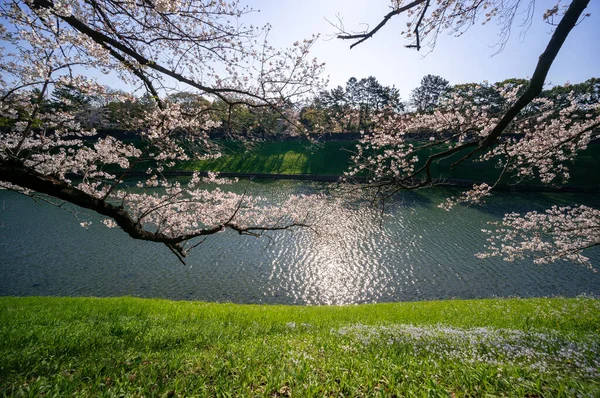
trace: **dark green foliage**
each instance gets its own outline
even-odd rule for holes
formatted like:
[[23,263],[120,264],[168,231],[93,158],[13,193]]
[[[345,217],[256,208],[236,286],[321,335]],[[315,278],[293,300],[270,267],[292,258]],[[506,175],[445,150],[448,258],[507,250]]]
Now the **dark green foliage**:
[[[268,141],[260,143],[254,148],[249,149],[237,142],[224,142],[223,157],[212,160],[190,162],[180,165],[180,169],[191,170],[246,173],[287,174],[308,174],[334,176],[341,176],[348,168],[357,143],[349,141],[336,141],[313,144],[306,140],[291,140],[287,141]],[[446,180],[461,180],[494,183],[501,172],[494,162],[481,162],[469,160],[460,164],[453,168],[449,167],[465,154],[459,153],[433,164],[432,175],[436,178]],[[566,186],[574,186],[594,189],[600,187],[600,174],[588,172],[597,169],[600,156],[600,143],[594,143],[586,150],[580,153],[575,163],[569,166],[571,171],[571,178]],[[516,184],[541,185],[540,180],[520,181],[504,179],[502,184]],[[419,157],[423,163],[431,152],[431,148],[420,151]],[[415,146],[419,146],[419,141],[415,141]]]
[[422,78],[420,86],[411,92],[411,103],[415,108],[417,112],[432,112],[435,108],[440,100],[450,89],[449,82],[440,76],[428,74]]
[[399,91],[394,87],[384,86],[379,83],[375,77],[371,76],[359,80],[353,77],[348,80],[345,88],[339,86],[328,91],[323,91],[314,100],[312,105],[304,108],[301,113],[300,122],[310,131],[319,130],[329,132],[355,132],[362,131],[367,132],[372,130],[374,125],[373,115],[385,109],[396,112],[402,111],[404,107],[400,99]]

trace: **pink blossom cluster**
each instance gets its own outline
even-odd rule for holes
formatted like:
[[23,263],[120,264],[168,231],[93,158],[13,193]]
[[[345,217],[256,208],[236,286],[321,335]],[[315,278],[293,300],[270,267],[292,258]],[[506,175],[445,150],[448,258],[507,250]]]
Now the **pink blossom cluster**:
[[[194,174],[189,184],[171,183],[164,172],[184,161],[220,156],[219,147],[206,132],[218,125],[211,116],[213,101],[220,100],[231,108],[238,106],[279,110],[281,106],[321,88],[323,64],[308,56],[316,37],[298,41],[283,51],[267,43],[269,28],[243,24],[242,18],[252,10],[234,1],[193,0],[160,0],[149,2],[103,0],[99,1],[61,0],[35,2],[27,0],[0,3],[0,45],[8,50],[0,52],[0,117],[8,121],[9,127],[0,132],[0,186],[32,196],[44,196],[80,205],[107,216],[104,224],[109,227],[119,226],[135,238],[163,242],[181,257],[186,255],[185,243],[191,239],[219,232],[228,227],[245,234],[309,224],[311,211],[316,209],[317,197],[291,197],[278,205],[259,197],[229,192],[210,186],[232,182],[211,173],[206,179]],[[101,85],[93,77],[99,73],[114,74],[120,82],[146,94],[145,101],[152,102],[141,113],[128,115],[122,123],[136,133],[136,143],[124,142],[112,136],[98,136],[96,130],[81,124],[80,119],[103,118],[101,106],[95,106],[85,115],[69,97],[56,99],[50,107],[47,102],[52,90],[71,87],[103,104],[119,101],[138,102],[140,98],[131,94],[117,92]],[[183,87],[204,100],[192,110],[168,99],[168,92]],[[280,111],[281,117],[293,122],[294,112]]]
[[[600,104],[573,92],[566,94],[560,103],[548,98],[537,98],[517,116],[496,141],[490,147],[482,147],[481,143],[489,136],[505,110],[515,102],[522,87],[516,84],[488,87],[496,92],[499,103],[483,102],[477,105],[478,85],[462,91],[455,91],[443,98],[435,111],[428,113],[381,113],[374,132],[363,135],[353,159],[354,164],[346,174],[346,178],[367,175],[369,183],[378,189],[379,196],[402,188],[417,188],[442,182],[433,175],[431,167],[433,163],[456,153],[463,156],[460,161],[493,161],[498,167],[497,182],[477,184],[457,197],[449,198],[438,207],[449,210],[458,203],[481,204],[499,181],[519,182],[535,178],[546,184],[565,183],[570,177],[569,166],[580,152],[588,147],[589,143],[600,136]],[[487,231],[491,236],[487,253],[479,256],[501,255],[508,260],[522,258],[527,252],[539,255],[537,262],[547,262],[562,258],[590,265],[588,259],[579,252],[585,249],[600,244],[598,224],[598,210],[586,207],[553,208],[542,214],[528,213],[523,216],[509,214],[494,232]]]
[[454,206],[461,203],[472,204],[483,204],[485,197],[490,195],[493,187],[484,182],[480,184],[474,184],[472,189],[465,191],[460,195],[456,197],[447,198],[445,202],[444,202],[437,206],[449,212]]
[[568,260],[583,264],[593,269],[589,259],[581,253],[581,251],[600,244],[600,210],[586,206],[566,207],[554,206],[542,213],[534,211],[522,215],[515,213],[507,214],[501,223],[493,223],[495,230],[482,230],[491,236],[488,239],[487,251],[476,255],[481,258],[486,258],[492,256],[501,256],[507,261],[512,261],[523,258],[525,253],[533,252],[538,256],[533,262],[543,264],[560,260]]

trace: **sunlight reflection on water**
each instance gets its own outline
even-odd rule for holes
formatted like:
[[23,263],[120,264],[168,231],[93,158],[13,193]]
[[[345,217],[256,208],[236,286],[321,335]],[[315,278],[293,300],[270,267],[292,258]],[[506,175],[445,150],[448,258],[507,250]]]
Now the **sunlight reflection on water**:
[[[53,295],[118,296],[124,295],[252,303],[315,304],[345,304],[371,302],[504,296],[531,296],[600,294],[600,275],[581,266],[563,262],[542,266],[526,261],[507,263],[497,259],[477,259],[472,255],[482,249],[486,237],[480,231],[487,221],[499,219],[504,212],[511,210],[522,211],[575,201],[598,205],[595,195],[499,194],[485,207],[460,207],[449,213],[435,207],[448,192],[443,190],[432,190],[425,192],[405,192],[387,205],[382,220],[377,210],[355,205],[335,208],[327,216],[330,225],[317,234],[307,229],[271,234],[272,240],[244,237],[228,231],[210,238],[190,255],[187,266],[182,265],[161,245],[132,240],[119,230],[109,230],[95,222],[89,230],[82,230],[72,216],[58,209],[34,203],[9,192],[0,192],[0,200],[10,207],[0,217],[0,295]],[[271,182],[243,182],[232,189],[247,189],[278,200],[292,194],[324,189],[322,184],[287,181]],[[600,264],[600,250],[591,252],[593,264]]]

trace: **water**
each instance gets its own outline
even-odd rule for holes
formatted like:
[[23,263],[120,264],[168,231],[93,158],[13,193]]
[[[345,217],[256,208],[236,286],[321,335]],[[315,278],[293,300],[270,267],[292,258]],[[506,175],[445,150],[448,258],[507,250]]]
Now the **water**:
[[[476,259],[473,254],[483,249],[486,236],[480,231],[488,221],[499,220],[506,211],[541,210],[553,204],[600,204],[595,195],[573,194],[501,193],[492,198],[485,207],[459,207],[449,213],[436,207],[449,193],[447,189],[401,193],[388,203],[382,220],[376,211],[362,206],[338,209],[332,216],[333,224],[321,236],[307,230],[271,233],[271,239],[242,236],[230,231],[210,237],[190,255],[185,266],[179,262],[164,245],[134,240],[118,229],[109,229],[99,224],[100,218],[91,215],[92,225],[87,231],[78,225],[81,220],[90,219],[90,215],[73,214],[44,203],[38,203],[10,192],[0,192],[0,295],[113,296],[133,296],[247,303],[310,304],[343,304],[393,301],[520,296],[529,297],[590,294],[600,295],[600,275],[580,265],[564,262],[547,265],[535,265],[529,260],[510,263],[497,259]],[[319,191],[325,187],[321,184],[290,181],[244,182],[232,189],[245,189],[278,199],[292,193]],[[600,249],[588,252],[593,264],[600,266]]]

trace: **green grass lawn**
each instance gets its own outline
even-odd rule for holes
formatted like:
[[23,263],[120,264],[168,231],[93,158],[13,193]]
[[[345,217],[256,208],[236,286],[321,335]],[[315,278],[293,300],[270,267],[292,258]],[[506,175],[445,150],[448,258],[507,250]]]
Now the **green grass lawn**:
[[285,141],[269,141],[258,143],[255,147],[248,149],[235,142],[223,142],[223,156],[217,159],[190,162],[182,164],[180,168],[188,170],[194,170],[228,172],[279,174],[309,174],[341,176],[348,168],[351,155],[350,151],[354,149],[355,143],[349,142],[329,142],[313,144],[306,140],[289,140]]
[[589,298],[565,299],[510,299],[403,303],[334,307],[269,306],[201,303],[127,298],[102,299],[86,298],[16,298],[0,297],[0,395],[9,396],[258,396],[262,397],[417,396],[440,397],[485,396],[545,397],[576,396],[600,396],[600,300]]
[[[223,172],[280,174],[309,174],[333,176],[340,176],[349,168],[352,154],[355,150],[356,142],[344,141],[312,144],[307,140],[291,140],[287,141],[269,141],[260,143],[252,149],[248,149],[235,142],[223,142],[223,156],[217,159],[182,163],[177,168],[187,170],[216,171]],[[454,168],[449,167],[456,161],[464,156],[466,152],[457,154],[432,165],[433,178],[466,180],[491,183],[495,182],[500,173],[494,162],[475,162],[470,160],[460,164]],[[600,144],[595,144],[579,154],[575,163],[568,165],[571,171],[571,179],[567,185],[586,187],[600,187],[600,173],[591,171],[600,169]],[[525,184],[542,185],[538,180],[519,182]],[[423,163],[430,151],[424,150],[420,158]],[[516,181],[506,180],[505,183],[515,183]]]

